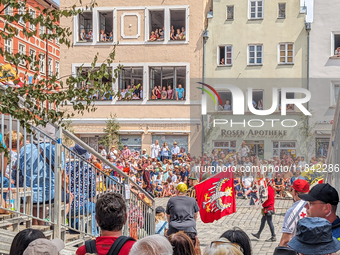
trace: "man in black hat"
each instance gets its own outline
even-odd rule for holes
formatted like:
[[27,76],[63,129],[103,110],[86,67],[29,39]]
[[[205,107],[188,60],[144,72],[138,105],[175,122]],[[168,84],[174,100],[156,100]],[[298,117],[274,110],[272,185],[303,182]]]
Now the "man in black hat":
[[327,219],[332,225],[332,235],[340,241],[340,220],[336,213],[337,207],[339,200],[339,196],[337,190],[329,184],[318,184],[312,188],[308,194],[302,194],[298,196],[302,199],[307,202],[305,206],[307,211],[307,217],[318,217]]

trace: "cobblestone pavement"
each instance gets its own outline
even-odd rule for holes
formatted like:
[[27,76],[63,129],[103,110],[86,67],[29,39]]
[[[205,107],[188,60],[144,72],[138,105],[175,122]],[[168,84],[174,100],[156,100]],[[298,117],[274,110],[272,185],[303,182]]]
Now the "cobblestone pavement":
[[[253,237],[250,233],[256,233],[260,226],[261,216],[261,210],[257,210],[253,207],[248,206],[250,200],[238,199],[236,201],[237,209],[236,213],[226,216],[215,222],[206,224],[201,221],[199,216],[197,224],[198,237],[200,241],[202,252],[208,244],[209,245],[211,241],[218,239],[223,232],[234,227],[238,227],[245,231],[250,238],[252,246],[253,255],[272,255],[276,246],[278,246],[281,235],[281,231],[284,217],[286,212],[293,204],[293,200],[282,200],[276,199],[275,206],[276,212],[273,218],[273,222],[277,238],[277,242],[265,242],[271,235],[267,222],[259,240]],[[156,198],[156,206],[162,206],[166,209],[168,198]]]

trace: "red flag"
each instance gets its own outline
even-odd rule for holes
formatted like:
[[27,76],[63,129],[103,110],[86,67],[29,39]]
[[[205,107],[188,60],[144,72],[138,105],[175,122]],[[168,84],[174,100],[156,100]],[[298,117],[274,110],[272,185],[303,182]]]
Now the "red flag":
[[195,186],[197,197],[197,202],[200,208],[200,214],[201,218],[204,223],[210,223],[221,218],[225,216],[236,212],[236,206],[234,186],[234,182],[232,173],[228,172],[223,172],[218,174]]

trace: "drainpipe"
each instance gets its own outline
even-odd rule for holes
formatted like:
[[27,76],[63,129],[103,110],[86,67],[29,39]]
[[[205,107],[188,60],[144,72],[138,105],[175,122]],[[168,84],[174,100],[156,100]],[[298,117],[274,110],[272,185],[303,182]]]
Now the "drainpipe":
[[[306,22],[305,20],[305,28],[307,32],[307,89],[309,92],[310,82],[310,36],[311,26],[311,22]],[[307,103],[307,110],[309,111],[310,109],[309,104],[309,100]],[[309,116],[307,116],[307,125],[309,128]],[[307,149],[307,155],[306,155],[309,161],[308,155],[309,153],[308,147]]]
[[[203,70],[202,79],[202,83],[205,83],[205,56],[206,46],[206,42],[208,38],[208,31],[205,29],[203,32],[203,65],[202,72]],[[202,158],[204,154],[204,128],[204,116],[202,113]],[[202,99],[203,97],[204,92],[202,89]],[[203,84],[202,87],[203,89]]]

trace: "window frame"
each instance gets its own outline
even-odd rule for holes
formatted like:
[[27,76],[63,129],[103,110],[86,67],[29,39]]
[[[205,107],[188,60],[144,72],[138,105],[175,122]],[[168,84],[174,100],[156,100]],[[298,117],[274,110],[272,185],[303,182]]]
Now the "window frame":
[[[223,104],[224,102],[225,102],[223,94],[226,93],[230,94],[230,99],[228,99],[231,107],[231,110],[224,110],[224,104],[221,106],[220,106],[219,102],[217,106],[215,106],[215,111],[227,113],[231,113],[233,110],[233,99],[232,92],[229,90],[217,90],[217,92],[220,96]],[[215,94],[215,100],[218,100],[217,96]]]
[[[247,57],[248,61],[248,66],[262,66],[263,64],[264,53],[264,49],[263,44],[248,44],[247,52],[248,58]],[[257,56],[256,56],[258,52],[257,50],[257,46],[261,46],[261,63],[257,63]],[[254,46],[254,63],[250,63],[250,47],[253,46]]]
[[331,98],[330,102],[330,106],[334,106],[333,107],[335,106],[337,102],[335,96],[336,98],[335,89],[337,87],[339,87],[339,92],[340,90],[340,81],[332,81],[331,83],[331,87],[330,100]]
[[[263,20],[264,18],[264,0],[249,0],[248,3],[248,19],[251,20]],[[251,11],[251,3],[254,2],[255,2],[255,17],[251,17],[252,12]],[[258,7],[259,9],[258,3],[261,2],[262,4],[262,14],[260,18],[258,15]]]
[[60,69],[59,71],[60,68],[60,64],[59,61],[55,60],[55,74],[56,78],[59,78]]
[[[226,21],[233,21],[234,20],[235,10],[235,6],[233,5],[226,5]],[[228,8],[231,7],[232,7],[232,18],[228,18]]]
[[340,37],[340,31],[332,31],[331,34],[331,54],[330,56],[335,58],[338,59],[338,58],[340,59],[339,57],[335,55],[335,49],[336,51],[335,44],[335,37],[336,35]]
[[[30,7],[29,8],[29,13],[32,18],[36,18],[36,10]],[[34,31],[35,29],[35,28],[34,24],[33,24],[29,22],[29,29],[30,31]],[[31,14],[34,13],[34,15]]]
[[31,71],[35,71],[36,66],[34,65],[34,61],[35,62],[37,61],[36,57],[38,56],[36,55],[37,53],[36,49],[32,48],[30,48],[29,51],[29,57],[31,57],[31,53],[33,52],[34,54],[33,63],[32,61],[29,65],[29,70]]
[[[137,68],[142,69],[142,79],[141,77],[142,82],[141,86],[143,86],[143,91],[142,89],[143,97],[143,98],[136,99],[132,99],[132,97],[128,100],[139,101],[144,99],[145,88],[144,81],[144,75],[145,69],[144,71],[144,66],[140,65],[142,66],[124,66],[124,68],[131,68],[131,74],[130,78],[132,81],[132,70],[133,68]],[[121,92],[122,88],[120,88],[121,74],[119,71],[117,80],[118,86],[118,91]],[[133,84],[137,86],[139,84]],[[132,87],[133,89],[133,85],[129,84],[132,86],[131,89]],[[119,100],[119,101],[123,101],[124,102],[123,100]]]
[[[24,43],[18,42],[18,53],[22,55],[25,54],[25,55],[27,54],[26,49],[26,45]],[[21,59],[19,63],[19,65],[24,66],[26,65],[26,60],[22,59]],[[20,46],[23,46],[23,52],[20,51]]]
[[8,15],[12,16],[13,14],[13,8],[11,6],[7,6],[4,10],[4,15]]
[[[217,66],[223,67],[224,66],[233,66],[233,45],[231,44],[221,44],[223,45],[218,45],[217,50],[217,56],[218,54],[217,62]],[[224,47],[225,48],[224,60],[225,58],[225,64],[223,65],[220,64],[220,47]],[[230,46],[231,48],[231,64],[227,64],[227,59],[226,56],[227,52],[226,48]]]
[[[7,51],[9,54],[13,54],[13,38],[8,38],[10,39],[5,39],[4,42],[4,51]],[[9,52],[7,49],[9,46]],[[6,42],[10,42],[9,44]]]
[[[280,107],[281,107],[280,105],[282,104],[281,99],[282,96],[281,95],[282,92],[280,88],[278,91],[278,102],[277,111],[281,112]],[[291,112],[295,112],[296,111],[296,107],[294,104],[294,110],[286,110],[287,113]],[[293,99],[297,98],[296,97],[296,93],[294,92],[289,92],[294,95]]]
[[[283,42],[278,44],[278,64],[281,65],[294,65],[295,61],[295,44],[291,42]],[[293,62],[288,62],[288,45],[292,45],[293,47],[292,52],[292,58]],[[285,62],[281,62],[281,58],[282,56],[280,55],[281,51],[281,46],[284,45],[285,45]]]
[[[20,8],[18,10],[18,14],[23,15],[25,15],[25,8],[24,6],[20,6]],[[18,21],[18,24],[20,24],[24,26],[27,24],[24,22],[24,21],[22,16],[21,16]],[[21,2],[20,0],[20,4],[23,4],[22,0]]]
[[[236,147],[237,141],[238,140],[215,140],[211,141],[213,142],[213,149],[217,149],[219,152],[223,150],[226,150],[226,152],[229,150],[235,150],[236,152],[237,148],[237,145]],[[223,143],[227,143],[228,141],[229,145],[227,146],[215,146],[215,142]],[[231,143],[235,143],[235,147],[231,147]],[[226,154],[225,151],[224,153]]]
[[[286,2],[280,2],[282,3],[278,3],[278,17],[276,18],[281,19],[286,19],[286,6],[287,8]],[[280,14],[280,5],[281,5],[284,4],[284,17],[281,17]]]
[[48,56],[48,61],[47,65],[48,71],[48,76],[51,76],[52,77],[54,72],[53,71],[53,58],[49,57]]
[[40,52],[39,55],[39,73],[44,74],[46,74],[46,57],[45,53]]
[[97,30],[95,26],[94,25],[94,14],[96,11],[96,9],[91,10],[84,8],[78,8],[79,10],[83,10],[83,13],[91,13],[92,15],[92,41],[80,41],[80,17],[81,13],[78,14],[75,18],[73,23],[74,25],[74,29],[72,30],[76,32],[73,33],[73,41],[74,45],[87,45],[96,44],[95,37],[96,32],[97,34]]

